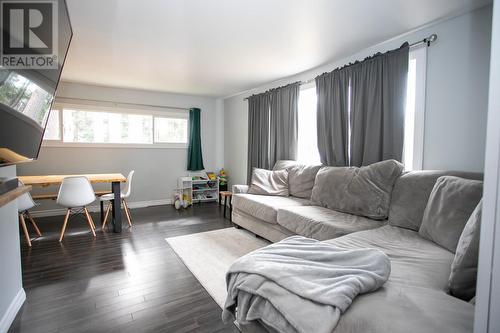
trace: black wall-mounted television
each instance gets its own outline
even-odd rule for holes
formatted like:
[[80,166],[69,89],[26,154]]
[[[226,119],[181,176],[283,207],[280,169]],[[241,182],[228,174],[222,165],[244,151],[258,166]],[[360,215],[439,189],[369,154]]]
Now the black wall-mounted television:
[[13,1],[0,1],[1,28],[0,39],[0,166],[31,161],[37,159],[51,107],[55,97],[56,91],[73,33],[65,0],[29,1]]

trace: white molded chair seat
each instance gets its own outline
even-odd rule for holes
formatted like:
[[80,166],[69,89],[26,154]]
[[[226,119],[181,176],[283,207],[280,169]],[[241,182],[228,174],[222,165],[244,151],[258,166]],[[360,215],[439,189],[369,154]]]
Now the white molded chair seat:
[[68,208],[64,221],[59,241],[61,242],[63,238],[71,211],[72,208],[83,208],[90,229],[94,237],[96,236],[94,223],[86,207],[86,206],[95,201],[95,193],[89,180],[83,176],[78,176],[76,177],[68,177],[64,178],[59,190],[58,196],[56,202],[60,205]]
[[68,177],[64,178],[59,190],[59,191],[56,203],[60,205],[68,208],[85,207],[96,200],[95,193],[89,181],[86,177],[80,176],[78,177]]
[[[131,193],[131,189],[132,179],[135,172],[136,171],[132,170],[128,174],[124,189],[120,192],[121,201],[123,204],[125,212],[129,226],[132,226],[131,220],[131,216],[130,211],[127,204],[125,200],[129,197]],[[102,195],[99,199],[101,202],[114,200],[114,193]],[[104,229],[105,225],[106,225],[108,216],[110,211],[112,207],[111,203],[109,203],[108,207],[107,207],[103,222],[102,228]]]

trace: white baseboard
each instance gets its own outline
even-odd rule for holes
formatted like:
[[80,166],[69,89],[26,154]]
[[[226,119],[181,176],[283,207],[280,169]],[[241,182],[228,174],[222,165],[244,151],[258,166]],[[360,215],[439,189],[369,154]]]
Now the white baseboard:
[[7,310],[3,315],[0,321],[0,333],[6,333],[10,327],[16,316],[21,307],[26,299],[26,295],[24,290],[22,287],[12,301]]
[[[159,199],[157,200],[141,201],[131,202],[127,202],[129,208],[131,209],[148,207],[152,206],[167,205],[171,204],[171,199]],[[30,214],[34,217],[44,217],[51,216],[66,215],[66,208],[60,208],[58,209],[54,209],[40,210],[30,211]],[[92,212],[100,212],[100,206],[98,203],[97,205],[87,206],[88,210]]]

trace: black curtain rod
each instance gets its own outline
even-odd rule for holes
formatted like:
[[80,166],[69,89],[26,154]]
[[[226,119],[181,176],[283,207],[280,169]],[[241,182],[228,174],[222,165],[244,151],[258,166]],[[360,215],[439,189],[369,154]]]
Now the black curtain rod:
[[[433,34],[417,42],[413,43],[409,45],[410,48],[418,46],[425,44],[428,47],[434,42],[437,40],[437,34]],[[316,80],[313,77],[312,79],[301,81],[300,82],[301,85],[310,83]],[[341,68],[350,66],[351,65],[360,62],[358,61],[359,62],[354,62],[341,67]],[[244,100],[248,100],[249,97],[245,97]],[[275,89],[277,88],[272,88]]]

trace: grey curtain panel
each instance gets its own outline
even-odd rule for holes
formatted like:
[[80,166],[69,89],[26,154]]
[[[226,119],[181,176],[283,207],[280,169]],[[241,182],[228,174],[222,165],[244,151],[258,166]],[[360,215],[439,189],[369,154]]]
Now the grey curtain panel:
[[348,113],[349,74],[347,69],[341,70],[337,69],[332,72],[322,74],[315,79],[317,96],[317,137],[318,149],[322,164],[330,166],[345,166],[349,165],[348,150],[348,132],[349,124]]
[[270,169],[269,156],[269,123],[270,97],[268,92],[248,97],[248,151],[247,174],[247,183],[250,184],[253,167],[266,169]]
[[370,58],[349,67],[351,79],[351,140],[350,165],[357,166],[368,165],[382,160],[391,159],[402,161],[404,130],[404,119],[408,70],[408,60],[409,46],[406,42],[399,49],[376,55]]
[[187,170],[194,171],[204,170],[202,153],[201,138],[201,123],[200,116],[201,110],[198,108],[191,108],[189,111],[189,134],[188,157],[188,161]]
[[269,167],[274,166],[275,162],[279,160],[295,160],[297,156],[298,126],[298,102],[300,87],[300,81],[283,87],[277,88],[269,91],[270,99],[270,128],[269,151]]

